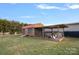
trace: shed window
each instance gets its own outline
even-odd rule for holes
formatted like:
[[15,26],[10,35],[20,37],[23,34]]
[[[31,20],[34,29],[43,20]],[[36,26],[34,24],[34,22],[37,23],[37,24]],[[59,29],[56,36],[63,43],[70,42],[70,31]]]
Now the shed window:
[[28,33],[31,33],[32,31],[32,29],[28,29]]

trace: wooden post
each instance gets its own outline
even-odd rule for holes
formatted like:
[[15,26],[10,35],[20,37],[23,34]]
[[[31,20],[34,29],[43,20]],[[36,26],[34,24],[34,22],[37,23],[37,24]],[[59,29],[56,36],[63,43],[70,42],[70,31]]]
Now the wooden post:
[[64,36],[64,27],[63,29],[63,38]]
[[42,28],[42,37],[44,37],[44,28]]
[[33,36],[37,36],[35,34],[35,28],[32,29],[33,33]]
[[54,32],[52,27],[51,29],[51,33],[53,37],[53,32]]
[[58,34],[59,32],[59,25],[58,27]]

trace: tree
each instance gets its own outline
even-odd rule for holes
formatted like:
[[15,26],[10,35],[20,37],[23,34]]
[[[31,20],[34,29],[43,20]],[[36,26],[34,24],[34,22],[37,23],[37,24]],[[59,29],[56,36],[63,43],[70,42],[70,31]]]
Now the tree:
[[9,21],[5,19],[0,19],[0,32],[3,32],[3,34],[6,32],[11,32],[9,33],[14,34],[16,32],[21,33],[21,30],[22,26],[28,25],[26,24],[15,21]]

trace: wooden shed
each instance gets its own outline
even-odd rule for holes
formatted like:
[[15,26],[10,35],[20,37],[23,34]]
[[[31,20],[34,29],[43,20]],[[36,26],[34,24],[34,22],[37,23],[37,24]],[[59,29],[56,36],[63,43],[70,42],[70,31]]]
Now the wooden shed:
[[26,26],[24,26],[22,28],[23,35],[30,36],[42,36],[42,30],[43,24],[39,23],[35,24],[31,24]]
[[56,32],[62,32],[64,35],[64,28],[67,28],[67,26],[63,24],[60,24],[56,25],[44,26],[42,31],[44,32],[43,36],[47,35],[46,34],[46,33],[50,33],[51,34],[47,34],[49,35]]

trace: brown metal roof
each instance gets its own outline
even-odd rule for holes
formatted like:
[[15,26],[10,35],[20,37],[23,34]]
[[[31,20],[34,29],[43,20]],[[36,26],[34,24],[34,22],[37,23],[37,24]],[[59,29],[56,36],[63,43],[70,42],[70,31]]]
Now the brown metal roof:
[[69,26],[62,24],[58,24],[60,25],[54,25],[46,26],[43,28],[67,28]]
[[43,24],[38,23],[36,24],[32,24],[25,26],[22,27],[22,29],[29,28],[38,28],[43,27]]

